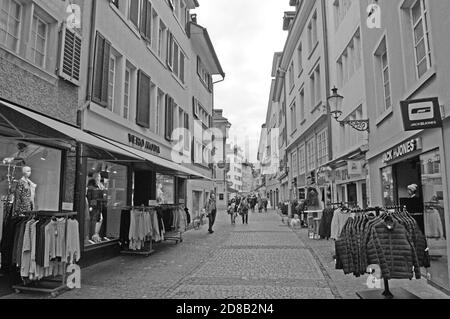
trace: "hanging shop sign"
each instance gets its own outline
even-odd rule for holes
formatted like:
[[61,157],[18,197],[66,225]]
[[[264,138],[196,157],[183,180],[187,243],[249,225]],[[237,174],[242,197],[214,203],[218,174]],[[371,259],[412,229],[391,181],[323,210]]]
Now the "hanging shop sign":
[[424,129],[441,128],[442,126],[442,119],[439,102],[438,98],[426,98],[428,99],[423,99],[404,101],[401,102],[401,108],[402,112],[405,131],[411,131]]
[[362,175],[363,173],[363,161],[349,161],[347,162],[348,170],[348,174],[351,175]]
[[386,165],[387,164],[398,159],[406,156],[418,150],[422,150],[422,143],[421,138],[416,138],[407,141],[393,148],[386,152],[383,156],[383,161]]
[[130,144],[136,147],[159,154],[161,153],[160,146],[157,145],[148,140],[141,138],[129,133],[128,136],[128,140]]

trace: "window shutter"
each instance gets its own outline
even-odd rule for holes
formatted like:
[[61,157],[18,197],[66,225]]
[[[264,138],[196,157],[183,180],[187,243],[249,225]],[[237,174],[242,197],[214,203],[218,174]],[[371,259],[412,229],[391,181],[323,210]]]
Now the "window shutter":
[[94,64],[94,72],[92,90],[92,101],[105,107],[107,106],[108,85],[109,65],[109,61],[111,45],[101,34],[97,32],[96,39],[95,57]]
[[104,49],[103,62],[103,66],[102,87],[102,104],[103,102],[106,107],[108,103],[108,94],[109,74],[110,57],[111,53],[111,45],[109,41],[105,40]]
[[173,99],[168,95],[166,95],[165,117],[165,139],[169,141],[172,141],[173,121]]
[[150,78],[143,72],[139,69],[138,76],[138,96],[137,107],[136,124],[143,127],[148,128],[150,127]]
[[198,102],[194,96],[193,98],[193,113],[194,117],[198,119],[199,117],[199,111]]
[[82,40],[80,36],[75,32],[69,29],[65,26],[62,31],[61,51],[59,71],[59,76],[72,83],[79,86],[81,63],[81,48]]

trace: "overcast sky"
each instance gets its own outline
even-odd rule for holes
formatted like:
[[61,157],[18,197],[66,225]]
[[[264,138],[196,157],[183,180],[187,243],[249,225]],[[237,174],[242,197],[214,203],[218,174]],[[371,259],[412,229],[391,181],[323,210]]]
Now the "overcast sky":
[[249,160],[255,163],[261,126],[265,121],[270,89],[272,60],[274,52],[282,51],[288,33],[282,30],[282,19],[285,11],[290,11],[294,8],[289,7],[289,0],[199,0],[200,6],[196,11],[199,24],[207,28],[219,59],[226,75],[226,80],[215,85],[215,109],[224,109],[224,116],[233,124],[229,135],[232,142],[236,141],[244,150],[246,143],[245,137],[248,137],[250,153]]

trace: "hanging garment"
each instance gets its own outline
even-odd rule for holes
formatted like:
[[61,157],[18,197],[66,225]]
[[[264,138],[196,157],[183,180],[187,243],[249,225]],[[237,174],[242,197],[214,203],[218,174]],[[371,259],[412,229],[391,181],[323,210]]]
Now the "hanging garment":
[[319,227],[319,236],[324,239],[329,239],[331,236],[331,226],[334,214],[334,209],[330,208],[326,208],[328,209],[324,209]]
[[347,221],[350,216],[347,214],[343,213],[341,209],[336,209],[334,212],[331,224],[331,231],[330,238],[337,240],[338,239],[343,228]]
[[34,219],[30,219],[26,224],[24,235],[22,250],[22,254],[20,268],[20,273],[22,277],[28,277],[29,275],[31,259],[31,247],[32,243],[31,236],[31,226],[35,221]]
[[444,233],[442,225],[442,221],[438,210],[434,208],[431,208],[426,210],[424,215],[425,233],[425,234],[427,238],[431,238],[440,239],[444,237]]
[[34,208],[34,197],[36,185],[28,179],[23,176],[18,182],[16,187],[15,194],[14,199],[15,197],[14,206],[14,214],[17,215],[23,214],[23,213],[32,211]]
[[77,220],[73,219],[67,219],[66,246],[66,255],[65,259],[69,264],[73,264],[79,261],[81,257],[81,253],[79,235],[79,224]]

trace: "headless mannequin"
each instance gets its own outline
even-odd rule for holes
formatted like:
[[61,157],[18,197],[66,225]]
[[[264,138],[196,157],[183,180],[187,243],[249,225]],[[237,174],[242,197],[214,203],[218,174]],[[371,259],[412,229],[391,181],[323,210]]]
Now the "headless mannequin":
[[[103,217],[101,207],[98,220],[95,225],[94,233],[92,237],[92,240],[96,243],[102,242],[101,241],[100,232],[102,227],[103,221]],[[94,181],[95,185],[94,188],[97,189],[102,190],[102,191],[106,189],[104,185],[101,182],[101,175],[97,172],[94,176]],[[91,206],[89,209],[90,213],[94,211],[94,207]],[[99,207],[95,208],[99,210]],[[99,205],[98,203],[95,205]]]
[[165,202],[163,188],[162,184],[158,184],[157,195],[157,203],[160,204],[164,204]]

